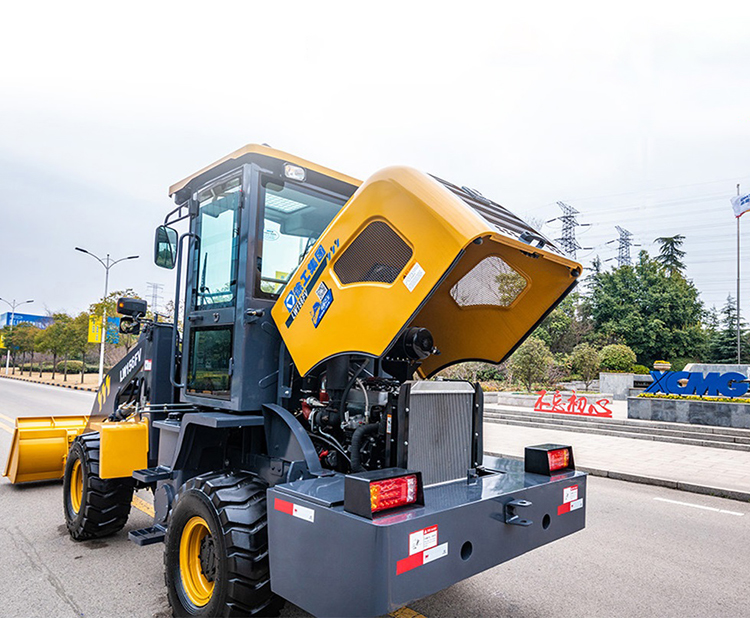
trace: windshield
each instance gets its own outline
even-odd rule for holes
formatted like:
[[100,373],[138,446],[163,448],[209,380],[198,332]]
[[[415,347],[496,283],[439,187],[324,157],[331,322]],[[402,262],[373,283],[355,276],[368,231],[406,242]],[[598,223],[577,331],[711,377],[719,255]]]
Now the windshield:
[[263,219],[263,229],[260,260],[260,284],[257,290],[261,297],[275,298],[323,231],[345,203],[345,199],[320,192],[288,182],[282,183],[276,180],[265,181],[262,193]]

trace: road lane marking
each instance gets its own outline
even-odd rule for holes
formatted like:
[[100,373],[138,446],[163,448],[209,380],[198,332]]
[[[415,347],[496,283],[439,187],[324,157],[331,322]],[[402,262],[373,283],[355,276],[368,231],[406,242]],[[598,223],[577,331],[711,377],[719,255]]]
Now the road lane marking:
[[0,422],[0,428],[1,428],[11,434],[13,434],[14,430],[15,429],[10,428],[6,425],[4,423]]
[[9,417],[1,413],[0,414],[0,418],[6,420],[15,426],[15,419]]
[[138,496],[134,495],[132,501],[132,506],[146,514],[153,517],[155,514],[154,507],[149,503]]
[[401,608],[387,615],[396,618],[426,618],[425,616],[418,612],[410,608],[406,607]]
[[691,507],[714,512],[736,516],[744,516],[744,513],[727,510],[695,504],[679,501],[655,497],[654,500],[668,503]]

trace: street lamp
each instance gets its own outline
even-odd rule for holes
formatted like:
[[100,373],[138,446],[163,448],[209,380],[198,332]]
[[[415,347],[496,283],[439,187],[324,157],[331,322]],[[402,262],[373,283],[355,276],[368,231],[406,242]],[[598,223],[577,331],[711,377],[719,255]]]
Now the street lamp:
[[109,270],[116,264],[123,261],[132,259],[136,259],[140,256],[130,256],[114,260],[110,259],[110,254],[107,254],[105,260],[103,260],[94,254],[85,249],[79,247],[75,247],[76,250],[94,257],[105,269],[105,284],[103,300],[103,308],[102,327],[100,348],[99,371],[99,384],[102,384],[103,376],[104,354],[106,326],[106,307],[105,303],[108,292],[108,284]]
[[[12,310],[10,322],[10,332],[12,333],[14,323],[15,313],[16,308],[21,305],[35,302],[32,300],[28,300],[17,303],[15,299],[11,302],[0,297],[0,299],[4,302],[10,306]],[[7,348],[6,361],[5,373],[6,377],[9,373],[10,348]]]

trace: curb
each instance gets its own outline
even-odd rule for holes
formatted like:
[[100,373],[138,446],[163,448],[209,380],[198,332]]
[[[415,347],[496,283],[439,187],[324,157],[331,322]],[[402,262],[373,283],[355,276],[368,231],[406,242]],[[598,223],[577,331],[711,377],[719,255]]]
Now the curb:
[[[655,486],[693,493],[718,497],[743,502],[750,502],[750,492],[708,486],[691,483],[641,475],[611,471],[581,466],[576,466],[576,470],[588,473],[593,476],[609,478],[615,480]],[[516,456],[487,452],[491,456],[522,460],[524,458]]]
[[36,380],[29,378],[25,378],[20,376],[16,376],[0,374],[0,378],[22,381],[31,383],[70,389],[93,392],[97,392],[99,389],[90,387],[84,386],[61,384]]

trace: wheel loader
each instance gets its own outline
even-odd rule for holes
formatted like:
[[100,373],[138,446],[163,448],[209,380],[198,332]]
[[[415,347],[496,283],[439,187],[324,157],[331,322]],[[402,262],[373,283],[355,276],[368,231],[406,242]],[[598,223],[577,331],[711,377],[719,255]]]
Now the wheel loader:
[[163,543],[166,587],[175,616],[277,615],[286,600],[318,616],[371,616],[382,615],[524,553],[585,528],[586,475],[576,470],[571,445],[529,445],[523,460],[490,456],[483,453],[483,392],[477,383],[439,378],[440,371],[463,361],[503,362],[575,285],[582,267],[564,256],[553,243],[505,208],[476,191],[406,167],[383,168],[364,182],[267,146],[248,145],[170,187],[175,206],[155,233],[155,265],[176,270],[173,321],[148,320],[145,300],[119,299],[122,332],[139,333],[138,344],[105,376],[89,416],[19,419],[5,473],[15,483],[62,477],[65,522],[73,540],[86,540],[116,533],[126,525],[135,489],[153,491],[154,519],[151,527],[129,531],[129,539],[140,545]]

